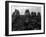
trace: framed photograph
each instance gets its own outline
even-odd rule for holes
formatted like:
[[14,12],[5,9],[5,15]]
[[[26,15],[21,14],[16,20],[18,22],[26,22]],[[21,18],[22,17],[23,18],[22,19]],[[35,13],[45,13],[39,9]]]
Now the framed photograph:
[[16,1],[6,1],[5,4],[5,34],[6,36],[10,36],[23,35],[27,35],[40,34],[45,34],[45,3],[32,2],[28,2]]

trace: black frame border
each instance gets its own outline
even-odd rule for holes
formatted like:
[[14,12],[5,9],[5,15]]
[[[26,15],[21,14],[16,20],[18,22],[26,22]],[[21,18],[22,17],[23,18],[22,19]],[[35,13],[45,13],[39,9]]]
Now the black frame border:
[[[28,2],[16,1],[5,1],[5,36],[13,36],[24,35],[29,35],[40,34],[45,34],[45,3],[35,2]],[[39,4],[44,5],[44,32],[42,33],[34,33],[22,34],[17,34],[9,35],[9,26],[8,28],[9,24],[8,21],[9,23],[9,3],[21,3],[32,4]]]

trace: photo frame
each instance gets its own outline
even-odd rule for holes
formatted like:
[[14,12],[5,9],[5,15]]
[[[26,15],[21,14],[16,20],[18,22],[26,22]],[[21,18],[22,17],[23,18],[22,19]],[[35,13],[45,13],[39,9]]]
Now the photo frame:
[[[16,36],[16,35],[18,36],[18,35],[33,35],[33,34],[45,34],[45,3],[38,3],[39,2],[5,1],[5,34],[6,36]],[[36,17],[35,16],[29,15],[32,16],[30,19],[32,18],[32,21],[31,22],[33,22],[32,24],[31,23],[30,24],[28,23],[29,27],[31,25],[31,27],[34,27],[29,29],[27,28],[27,25],[25,29],[25,23],[23,24],[24,26],[20,25],[20,27],[17,28],[22,28],[18,30],[15,30],[16,29],[16,26],[15,25],[16,25],[16,24],[14,25],[12,22],[13,22],[14,19],[13,18],[12,15],[13,15],[13,13],[16,11],[18,12],[16,9],[18,9],[20,13],[20,15],[24,15],[24,17],[23,16],[20,16],[24,18],[26,14],[24,15],[24,12],[29,12],[30,11],[30,14],[31,14],[31,12],[34,12],[35,13],[36,12],[36,16],[38,14],[38,12],[40,12],[40,17],[39,17],[41,21],[37,22],[37,23],[39,23],[40,25],[36,24],[34,25],[34,22],[36,22],[37,21],[36,18],[38,18],[37,16]],[[20,19],[19,19],[19,22],[17,22],[17,25],[18,25],[18,23],[20,22]],[[35,21],[34,21],[34,17],[35,17]],[[27,9],[27,11],[25,11]],[[37,27],[36,29],[35,27]],[[15,29],[14,26],[15,26]],[[30,10],[28,11],[28,10]],[[15,16],[16,17],[16,16]],[[39,19],[38,19],[39,20]],[[22,22],[22,21],[21,21]],[[24,21],[25,22],[25,21]],[[27,21],[26,21],[27,22]],[[34,22],[33,22],[34,21]],[[27,24],[27,23],[26,23]],[[13,24],[13,25],[12,25]],[[33,25],[33,26],[32,26]],[[36,25],[36,26],[35,25]],[[38,26],[37,25],[38,25]],[[21,26],[22,26],[22,27]]]

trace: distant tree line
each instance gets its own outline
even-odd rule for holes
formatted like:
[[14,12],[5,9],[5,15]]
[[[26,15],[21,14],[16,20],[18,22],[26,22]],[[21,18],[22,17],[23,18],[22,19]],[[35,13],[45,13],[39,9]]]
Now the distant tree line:
[[27,9],[25,10],[25,14],[24,15],[20,15],[19,9],[18,11],[16,8],[12,15],[12,31],[21,30],[32,30],[37,29],[35,30],[41,29],[41,15],[39,11],[37,15],[35,14],[37,13],[32,11],[30,15],[30,11]]

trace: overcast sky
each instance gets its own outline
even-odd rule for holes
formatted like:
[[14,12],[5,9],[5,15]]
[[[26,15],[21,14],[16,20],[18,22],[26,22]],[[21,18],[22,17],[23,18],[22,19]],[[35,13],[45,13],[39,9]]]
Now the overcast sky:
[[20,15],[23,15],[24,14],[26,9],[29,9],[30,13],[30,15],[32,11],[37,13],[40,12],[41,12],[41,7],[31,6],[13,6],[15,5],[11,6],[11,11],[12,13],[16,10],[14,9],[18,9],[20,13]]

